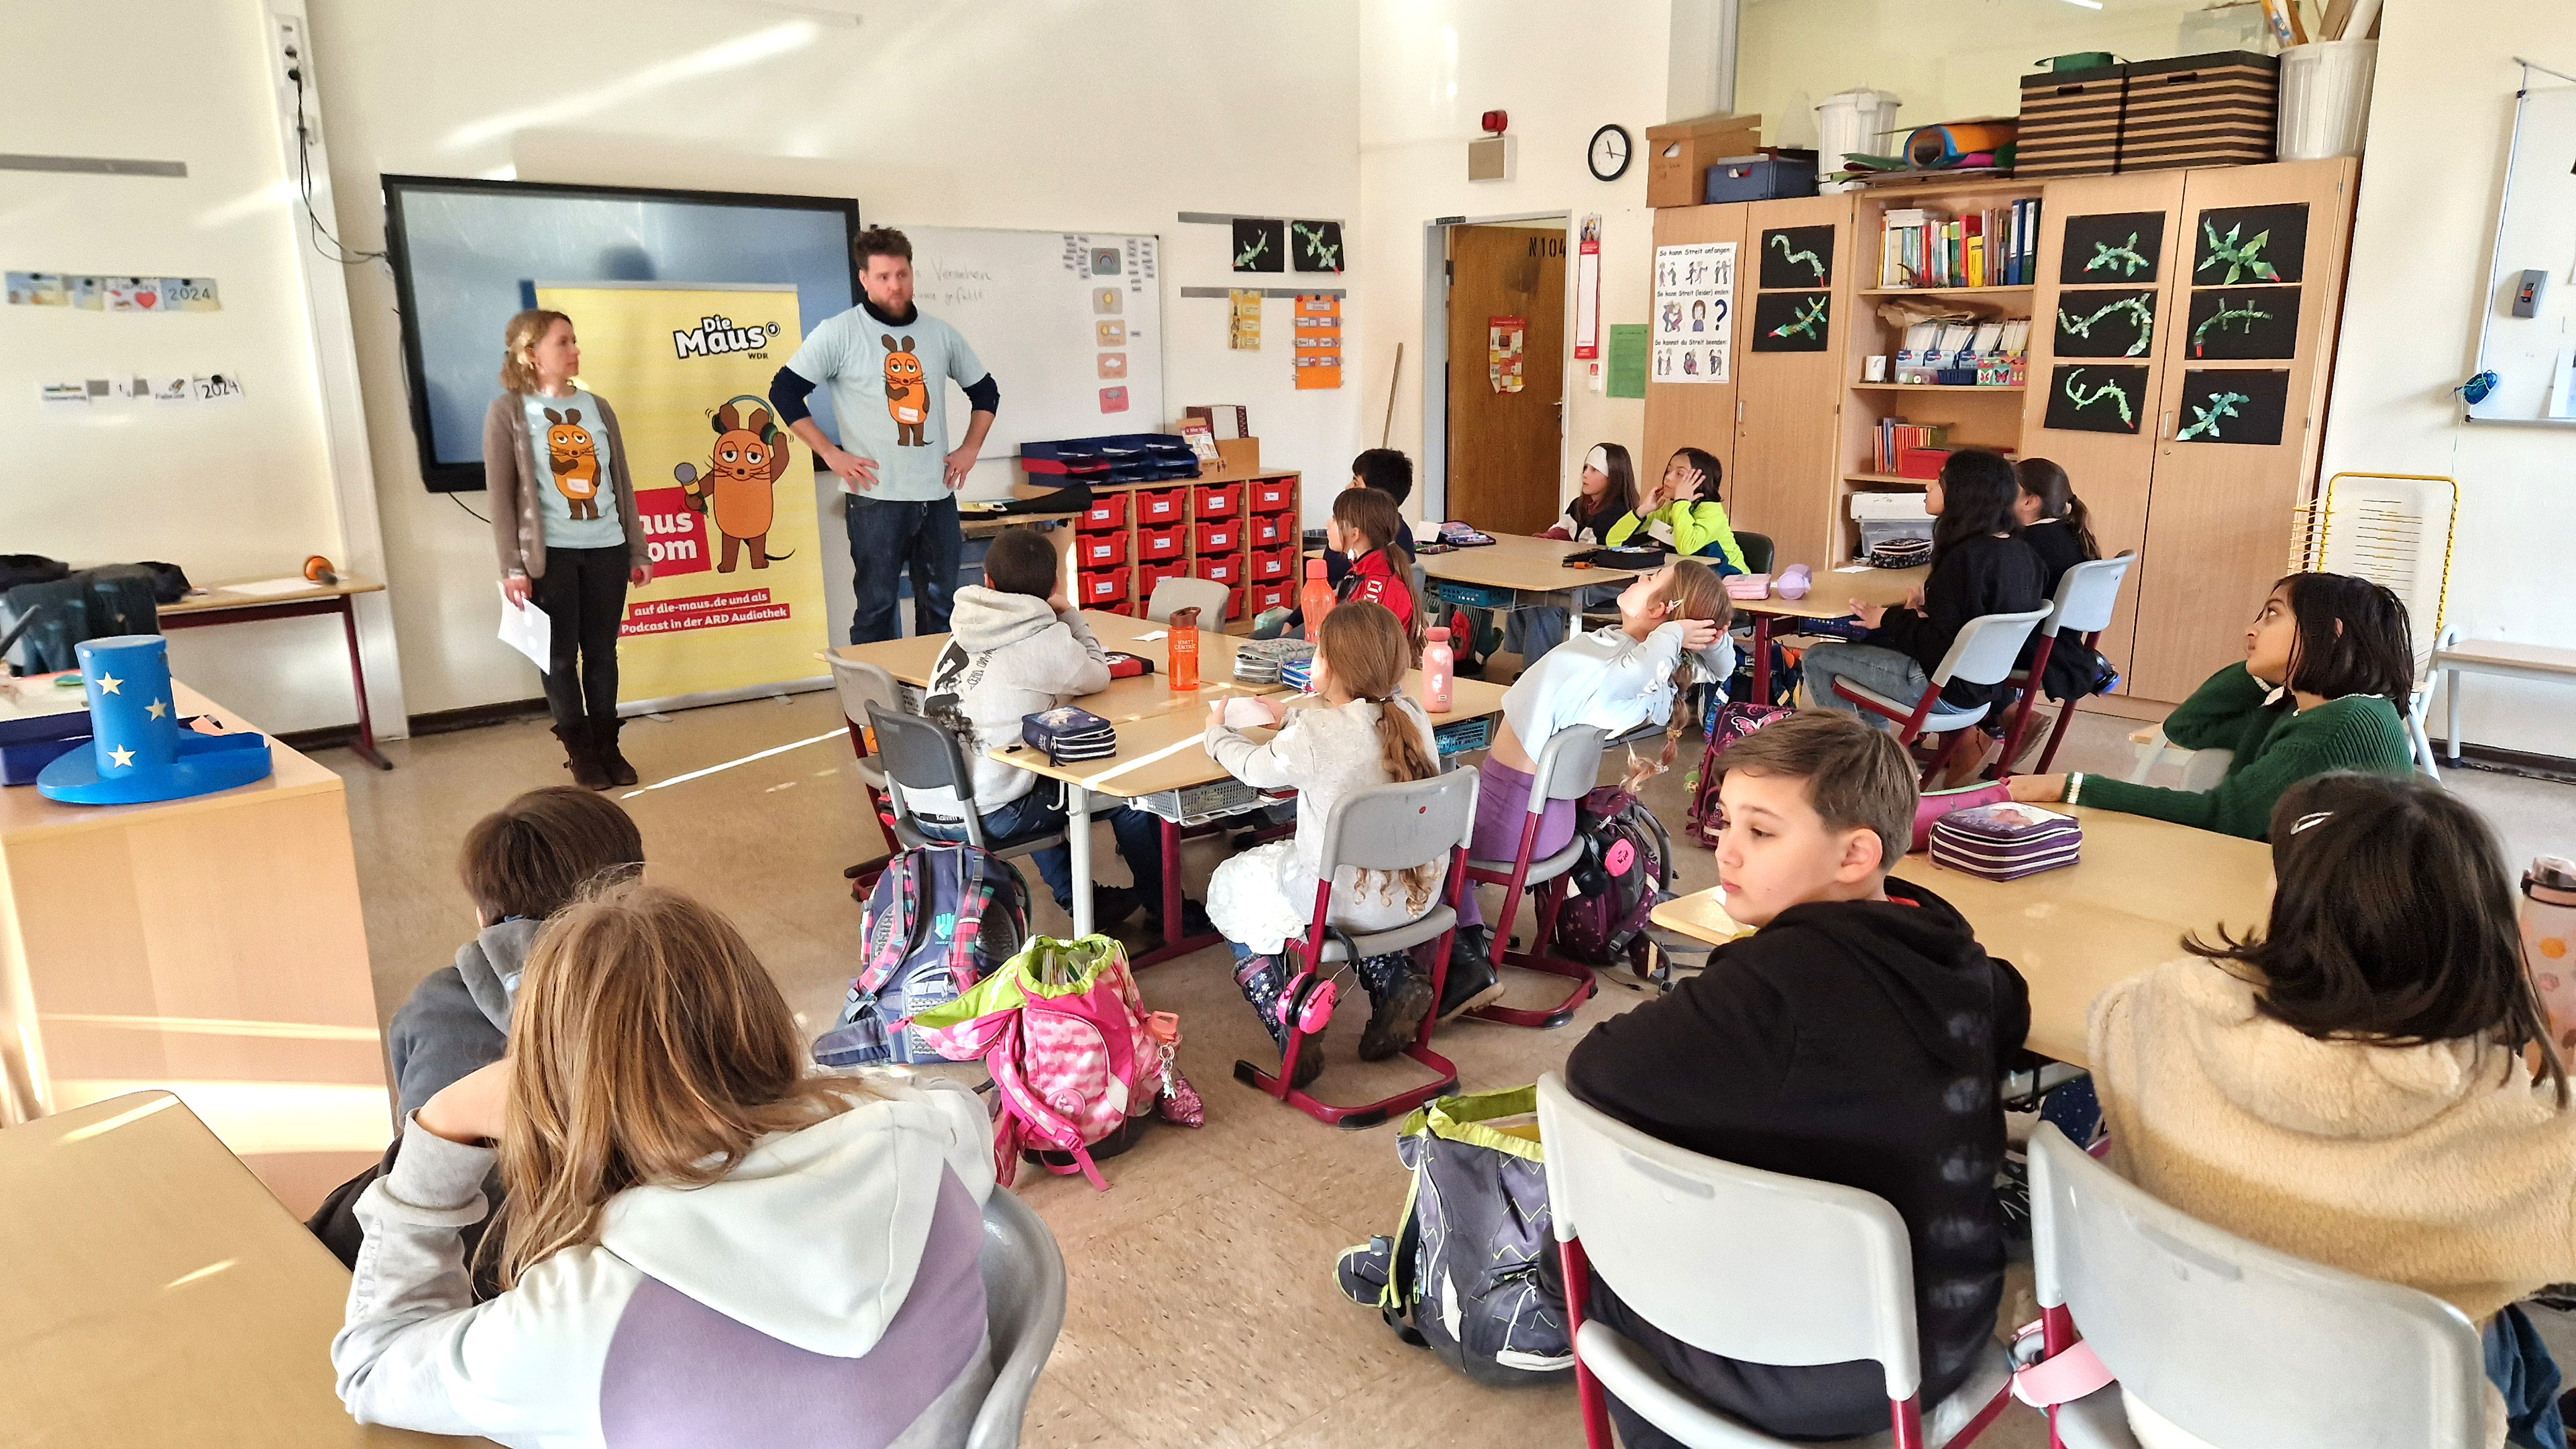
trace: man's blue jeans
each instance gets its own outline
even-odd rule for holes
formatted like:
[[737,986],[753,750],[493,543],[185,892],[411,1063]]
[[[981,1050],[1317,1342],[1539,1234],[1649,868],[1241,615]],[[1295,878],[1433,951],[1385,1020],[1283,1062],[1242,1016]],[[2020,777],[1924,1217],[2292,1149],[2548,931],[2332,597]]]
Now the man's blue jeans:
[[[1162,905],[1162,857],[1160,819],[1132,805],[1105,812],[1095,809],[1094,820],[1105,818],[1111,827],[1119,856],[1126,862],[1147,915],[1159,917]],[[1053,784],[1041,783],[1020,797],[981,815],[987,846],[997,850],[1009,844],[1062,829],[1068,818]],[[1059,845],[1031,853],[1031,860],[1059,906],[1070,911],[1072,896],[1069,846]],[[923,833],[939,839],[961,841],[967,838],[962,824],[946,826],[922,820]]]
[[901,638],[897,601],[898,581],[908,570],[912,585],[916,634],[946,633],[950,627],[953,591],[961,567],[962,538],[954,496],[928,501],[890,501],[852,495],[846,498],[845,519],[852,557],[855,604],[851,634],[853,644]]

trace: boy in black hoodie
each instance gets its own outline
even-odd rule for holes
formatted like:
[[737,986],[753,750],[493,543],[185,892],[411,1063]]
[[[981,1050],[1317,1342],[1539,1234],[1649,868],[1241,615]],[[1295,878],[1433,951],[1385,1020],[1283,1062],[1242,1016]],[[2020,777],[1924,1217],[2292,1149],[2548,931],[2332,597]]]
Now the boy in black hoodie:
[[[1810,710],[1772,723],[1722,755],[1725,828],[1716,856],[1729,914],[1758,933],[1716,949],[1707,969],[1666,996],[1599,1025],[1572,1052],[1564,1075],[1579,1098],[1661,1140],[1738,1165],[1860,1188],[1888,1200],[1906,1222],[1911,1240],[1925,1409],[1959,1388],[1993,1337],[2006,1257],[1991,1185],[2006,1145],[1997,1087],[2002,1058],[2020,1046],[2029,1023],[2026,986],[2011,965],[1987,957],[1961,916],[1937,895],[1886,875],[1909,843],[1917,793],[1912,770],[1894,738],[1842,713]],[[1884,1432],[1889,1422],[1883,1372],[1874,1362],[1786,1368],[1728,1360],[1675,1340],[1637,1317],[1596,1277],[1590,1313],[1633,1340],[1708,1405],[1776,1437],[1834,1439]],[[1613,1401],[1613,1416],[1629,1449],[1675,1443]]]

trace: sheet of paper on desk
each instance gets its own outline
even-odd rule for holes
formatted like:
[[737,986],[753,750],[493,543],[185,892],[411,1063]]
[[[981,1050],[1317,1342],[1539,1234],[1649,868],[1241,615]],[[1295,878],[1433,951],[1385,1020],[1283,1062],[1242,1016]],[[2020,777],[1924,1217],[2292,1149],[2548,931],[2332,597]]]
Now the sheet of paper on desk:
[[1879,571],[1872,565],[1864,564],[1837,567],[1834,571],[1838,573],[1855,574],[1866,574]]
[[258,597],[278,597],[305,591],[314,585],[300,576],[218,586],[215,592]]
[[550,654],[550,621],[548,616],[532,603],[524,606],[514,605],[504,592],[501,604],[501,614],[497,637],[526,656],[543,672],[548,670]]

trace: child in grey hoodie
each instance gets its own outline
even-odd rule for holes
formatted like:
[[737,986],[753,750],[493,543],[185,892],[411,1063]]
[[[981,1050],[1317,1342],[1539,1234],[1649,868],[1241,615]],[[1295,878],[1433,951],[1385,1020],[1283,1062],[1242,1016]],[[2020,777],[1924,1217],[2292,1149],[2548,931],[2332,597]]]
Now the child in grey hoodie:
[[[1060,562],[1044,534],[1011,529],[996,537],[986,557],[983,585],[959,588],[953,601],[950,641],[934,663],[923,712],[957,732],[965,745],[977,811],[988,842],[996,846],[1063,828],[1067,819],[1057,785],[987,757],[989,751],[1020,742],[1023,718],[1107,688],[1111,677],[1102,647],[1060,589]],[[1106,813],[1118,846],[1136,888],[1093,886],[1094,922],[1105,929],[1142,905],[1151,925],[1159,926],[1163,858],[1160,820],[1130,805]],[[908,792],[907,803],[927,834],[947,840],[965,840],[963,808],[951,791]],[[1070,850],[1057,845],[1033,854],[1033,862],[1060,907],[1071,910]],[[1195,926],[1204,917],[1196,901],[1187,901],[1183,912]]]

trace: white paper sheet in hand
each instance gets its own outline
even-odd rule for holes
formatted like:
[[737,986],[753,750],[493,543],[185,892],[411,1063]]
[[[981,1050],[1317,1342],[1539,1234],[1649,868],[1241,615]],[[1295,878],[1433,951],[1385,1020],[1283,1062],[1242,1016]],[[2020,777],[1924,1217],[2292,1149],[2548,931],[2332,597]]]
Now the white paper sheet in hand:
[[502,595],[501,612],[497,638],[525,655],[543,672],[547,671],[550,657],[550,619],[534,602],[523,606],[513,605],[505,591]]

